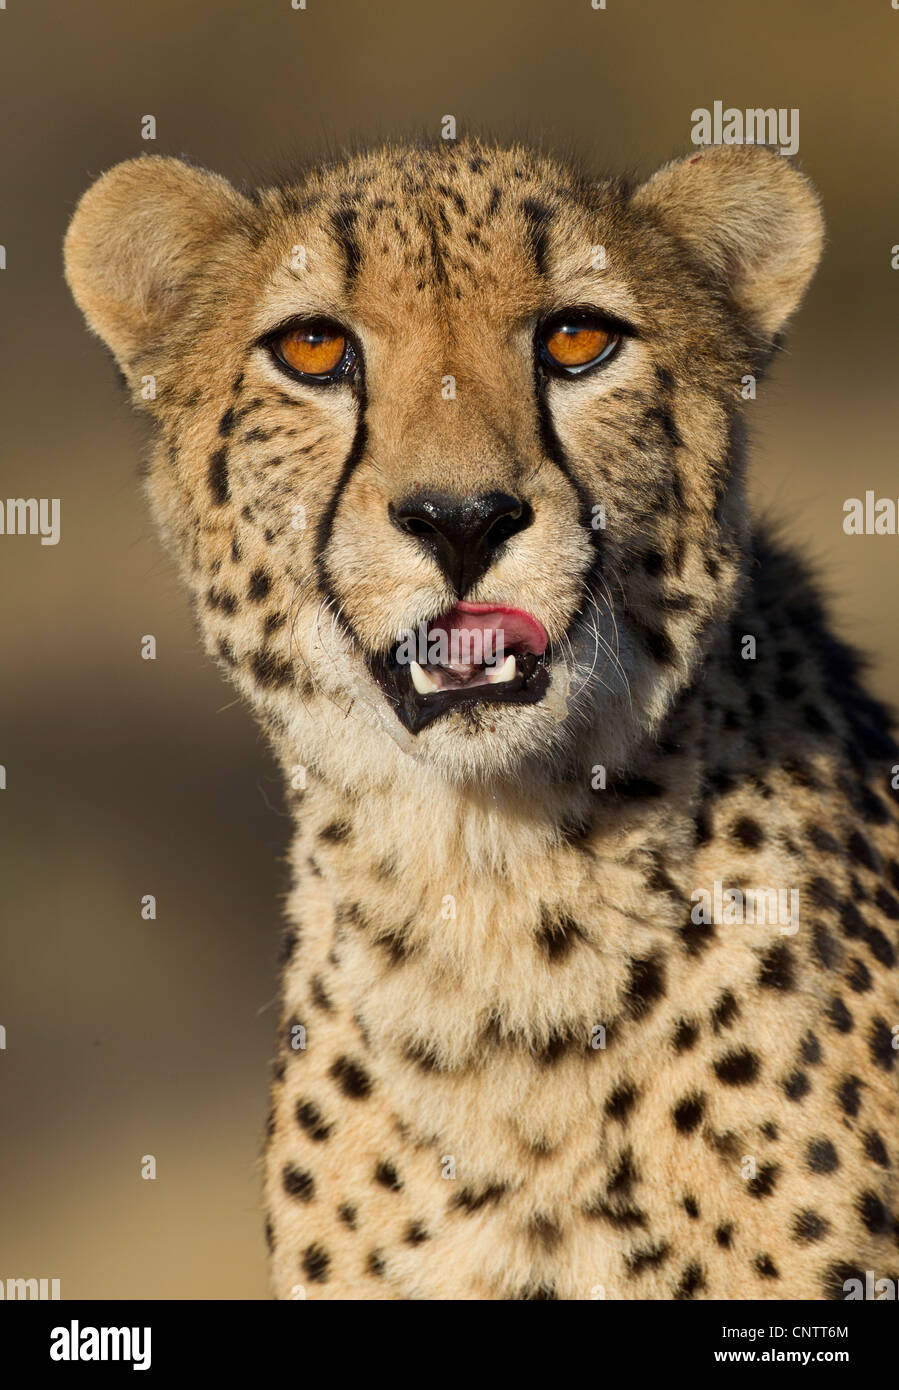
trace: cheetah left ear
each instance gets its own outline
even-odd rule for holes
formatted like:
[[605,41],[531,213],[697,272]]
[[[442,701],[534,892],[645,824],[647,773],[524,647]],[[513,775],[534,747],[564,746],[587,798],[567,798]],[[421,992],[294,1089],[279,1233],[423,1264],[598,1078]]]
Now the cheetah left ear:
[[632,200],[722,278],[731,297],[750,322],[769,338],[773,338],[798,306],[819,261],[824,241],[824,223],[817,196],[809,181],[783,157],[763,148],[750,145],[713,146],[685,159],[667,164],[637,190]]
[[127,376],[132,354],[158,340],[185,309],[191,285],[247,220],[249,203],[222,178],[170,157],[144,155],[115,166],[96,181],[81,198],[66,235],[64,250],[65,272],[71,290],[91,329],[108,345]]

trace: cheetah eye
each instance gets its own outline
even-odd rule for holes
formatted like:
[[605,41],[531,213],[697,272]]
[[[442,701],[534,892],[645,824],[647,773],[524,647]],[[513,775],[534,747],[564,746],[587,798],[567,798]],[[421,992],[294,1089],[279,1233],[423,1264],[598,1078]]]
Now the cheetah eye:
[[597,315],[585,315],[581,313],[569,313],[556,316],[543,325],[538,334],[539,356],[544,365],[556,374],[568,376],[578,375],[606,361],[618,347],[623,336],[613,325]]
[[328,320],[316,320],[296,325],[281,331],[269,339],[269,347],[278,362],[293,374],[306,380],[321,383],[330,383],[350,376],[356,365],[356,357],[346,332],[337,324]]

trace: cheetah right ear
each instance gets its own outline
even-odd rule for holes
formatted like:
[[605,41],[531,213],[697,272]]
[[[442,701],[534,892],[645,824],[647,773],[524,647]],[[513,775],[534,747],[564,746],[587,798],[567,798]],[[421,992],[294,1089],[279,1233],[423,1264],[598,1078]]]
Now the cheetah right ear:
[[734,303],[761,333],[772,340],[798,306],[820,259],[824,238],[824,224],[817,195],[808,180],[782,156],[758,145],[711,146],[700,153],[664,166],[634,193],[634,204],[651,215],[720,278]]
[[70,224],[64,243],[65,274],[70,288],[91,329],[104,340],[127,375],[129,361],[135,351],[157,339],[183,307],[190,284],[209,263],[212,249],[246,224],[251,205],[222,178],[169,157],[145,156],[121,163],[100,177],[81,198]]

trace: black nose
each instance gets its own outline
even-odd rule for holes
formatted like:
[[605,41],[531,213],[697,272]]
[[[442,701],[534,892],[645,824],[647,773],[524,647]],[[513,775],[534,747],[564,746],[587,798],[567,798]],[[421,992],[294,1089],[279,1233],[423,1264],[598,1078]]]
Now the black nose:
[[390,517],[400,529],[413,536],[432,553],[461,598],[489,568],[499,547],[513,535],[530,525],[533,518],[531,506],[515,497],[499,491],[462,499],[436,494],[421,494],[389,508]]

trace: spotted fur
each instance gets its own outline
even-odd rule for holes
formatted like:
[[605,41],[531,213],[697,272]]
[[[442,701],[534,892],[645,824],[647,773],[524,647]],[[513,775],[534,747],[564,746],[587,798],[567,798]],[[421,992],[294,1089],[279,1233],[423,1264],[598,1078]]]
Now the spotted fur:
[[[811,186],[785,161],[761,149],[722,147],[667,166],[644,186],[598,181],[528,151],[469,144],[381,149],[245,198],[222,180],[173,160],[146,157],[112,169],[83,198],[66,239],[67,276],[91,327],[108,343],[156,433],[147,492],[193,592],[206,645],[251,704],[278,752],[296,821],[280,1032],[264,1167],[274,1290],[279,1297],[522,1299],[839,1298],[856,1271],[897,1278],[899,848],[888,716],[861,689],[855,659],[833,636],[803,567],[750,520],[745,500],[741,383],[762,376],[821,253],[821,218]],[[409,735],[372,677],[367,658],[456,599],[432,558],[390,523],[389,506],[412,488],[466,496],[494,488],[527,497],[534,522],[505,545],[467,597],[530,610],[550,633],[551,687],[540,704],[468,707]],[[354,385],[311,389],[280,374],[263,343],[274,327],[304,313],[345,322],[363,346],[365,370]],[[534,325],[543,313],[587,302],[630,326],[622,352],[583,382],[546,381],[534,359]],[[800,890],[799,931],[692,921],[693,893],[714,884]]]

